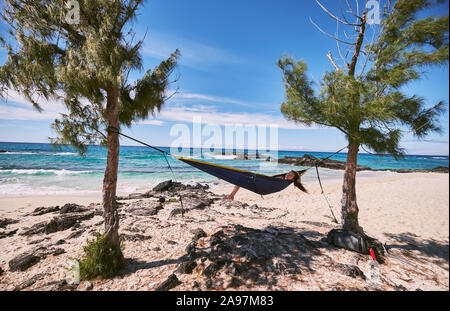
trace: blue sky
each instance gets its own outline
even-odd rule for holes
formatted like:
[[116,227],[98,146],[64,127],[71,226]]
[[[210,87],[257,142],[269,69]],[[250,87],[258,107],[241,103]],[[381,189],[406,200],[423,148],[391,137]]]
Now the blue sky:
[[[345,137],[336,129],[308,128],[284,120],[279,110],[284,94],[281,72],[275,64],[282,54],[304,59],[308,63],[310,79],[319,82],[324,72],[333,69],[326,56],[329,50],[338,58],[336,42],[320,33],[309,21],[310,17],[325,30],[331,33],[336,32],[336,23],[327,16],[314,1],[262,0],[229,1],[193,0],[150,0],[145,4],[135,24],[137,37],[142,37],[146,33],[142,54],[145,69],[152,68],[169,55],[175,48],[179,48],[182,56],[177,72],[179,79],[176,85],[178,92],[155,117],[135,125],[124,132],[155,145],[168,146],[177,138],[169,134],[174,124],[185,124],[191,129],[193,116],[201,117],[203,122],[221,125],[231,122],[245,124],[279,124],[278,141],[280,149],[327,151],[335,151],[346,145]],[[48,142],[47,137],[54,135],[49,125],[62,109],[58,103],[44,103],[44,113],[34,112],[20,95],[12,93],[7,101],[0,101],[0,141]],[[423,97],[429,106],[441,100],[449,102],[449,71],[446,67],[431,68],[424,77],[405,88],[405,92]],[[401,145],[411,154],[449,154],[449,117],[447,112],[440,118],[444,133],[430,135],[427,140],[419,142],[409,134],[404,137]],[[345,8],[345,1],[322,1],[331,11],[340,14],[339,2]],[[435,15],[448,13],[448,3],[432,11]],[[4,51],[0,51],[0,64],[5,58]],[[137,79],[142,73],[133,73],[132,78]],[[132,145],[130,141],[124,139],[121,144]]]

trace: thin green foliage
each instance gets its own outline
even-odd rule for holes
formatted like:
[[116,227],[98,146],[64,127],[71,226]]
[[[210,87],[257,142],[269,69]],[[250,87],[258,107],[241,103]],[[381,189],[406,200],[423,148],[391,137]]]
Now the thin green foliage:
[[80,276],[81,280],[89,280],[99,278],[108,278],[116,274],[124,265],[122,253],[121,251],[124,247],[123,242],[120,247],[115,247],[101,234],[97,232],[96,238],[92,240],[88,240],[86,245],[83,247],[84,255],[78,260],[80,269]]

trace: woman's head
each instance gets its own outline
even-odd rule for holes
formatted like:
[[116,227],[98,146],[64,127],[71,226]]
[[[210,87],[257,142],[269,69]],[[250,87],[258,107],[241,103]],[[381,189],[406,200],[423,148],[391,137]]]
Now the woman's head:
[[305,188],[301,182],[301,178],[300,174],[296,171],[293,170],[286,174],[285,178],[293,181],[294,186],[306,193],[308,193],[307,189]]

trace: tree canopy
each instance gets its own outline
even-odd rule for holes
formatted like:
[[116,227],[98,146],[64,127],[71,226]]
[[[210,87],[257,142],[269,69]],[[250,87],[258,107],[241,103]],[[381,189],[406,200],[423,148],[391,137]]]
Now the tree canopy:
[[[377,153],[388,153],[400,158],[405,152],[399,146],[400,140],[405,131],[409,131],[421,139],[432,131],[440,131],[437,117],[445,110],[445,102],[440,102],[429,105],[420,96],[406,94],[401,88],[407,84],[422,77],[426,69],[430,66],[448,64],[449,55],[448,16],[418,18],[418,13],[433,5],[433,1],[417,0],[398,0],[390,7],[385,7],[382,13],[382,19],[372,40],[364,45],[359,41],[347,43],[356,50],[350,62],[343,58],[347,67],[341,68],[337,66],[330,54],[328,56],[332,62],[335,70],[325,72],[321,81],[319,95],[314,92],[313,82],[307,77],[307,64],[302,60],[297,61],[290,57],[284,55],[277,64],[283,72],[283,78],[285,89],[285,100],[281,106],[281,111],[287,119],[308,125],[314,124],[336,128],[345,134],[350,143],[366,146]],[[357,16],[357,22],[349,26],[366,31],[367,15]],[[357,50],[361,43],[361,51]],[[361,69],[358,74],[355,69]]]
[[178,50],[174,51],[169,58],[153,69],[147,70],[141,78],[135,81],[128,78],[131,71],[140,71],[144,67],[140,52],[144,39],[135,40],[135,34],[130,26],[136,17],[137,11],[142,4],[143,0],[79,0],[80,18],[79,23],[71,24],[66,21],[65,16],[67,9],[64,5],[66,1],[16,0],[7,0],[5,9],[1,16],[10,28],[9,35],[0,37],[1,44],[8,52],[6,63],[0,67],[0,82],[2,89],[0,96],[6,96],[7,89],[12,89],[25,96],[38,111],[42,110],[37,98],[53,101],[62,101],[69,112],[64,114],[51,125],[59,135],[52,142],[63,144],[71,144],[82,153],[86,151],[86,145],[100,142],[105,143],[106,136],[102,133],[107,128],[105,110],[107,92],[116,89],[119,102],[119,123],[130,127],[134,121],[145,119],[156,111],[160,110],[167,96],[167,90],[170,83],[169,78],[175,67],[180,54]]

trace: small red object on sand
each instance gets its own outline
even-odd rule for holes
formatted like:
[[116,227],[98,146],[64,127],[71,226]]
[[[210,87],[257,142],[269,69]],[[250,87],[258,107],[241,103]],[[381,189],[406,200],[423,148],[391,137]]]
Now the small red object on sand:
[[374,261],[377,261],[373,250],[371,247],[369,250],[370,254]]

